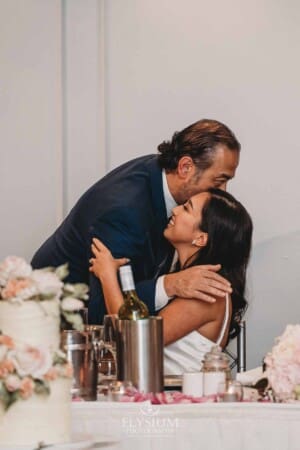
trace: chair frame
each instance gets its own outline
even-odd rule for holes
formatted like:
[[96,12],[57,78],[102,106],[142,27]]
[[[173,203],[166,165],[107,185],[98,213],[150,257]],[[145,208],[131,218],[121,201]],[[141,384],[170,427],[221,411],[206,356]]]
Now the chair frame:
[[225,349],[224,352],[233,360],[231,364],[230,363],[230,367],[231,371],[236,365],[237,369],[237,372],[242,372],[246,371],[246,324],[245,320],[244,320],[240,322],[240,332],[238,336],[237,337],[237,353],[236,355],[229,350]]

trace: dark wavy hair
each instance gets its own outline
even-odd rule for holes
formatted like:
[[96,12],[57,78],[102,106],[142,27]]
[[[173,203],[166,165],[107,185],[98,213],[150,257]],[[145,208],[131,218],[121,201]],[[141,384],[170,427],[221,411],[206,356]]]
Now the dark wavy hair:
[[229,340],[238,335],[240,331],[240,321],[247,308],[247,302],[244,295],[245,291],[246,275],[246,270],[250,256],[253,226],[251,218],[244,206],[239,202],[229,193],[218,189],[209,189],[211,195],[203,207],[200,229],[208,234],[208,238],[207,245],[201,249],[191,261],[187,261],[184,268],[196,265],[211,264],[221,264],[221,269],[219,273],[231,282],[233,291],[231,295],[232,303],[232,314],[229,332]]
[[187,127],[180,132],[175,132],[171,141],[165,141],[158,146],[159,155],[158,160],[160,167],[168,172],[174,171],[177,167],[179,159],[184,156],[190,156],[193,160],[196,166],[202,171],[207,169],[212,164],[217,145],[221,143],[231,150],[239,152],[241,147],[233,132],[224,124],[215,120],[203,119]]

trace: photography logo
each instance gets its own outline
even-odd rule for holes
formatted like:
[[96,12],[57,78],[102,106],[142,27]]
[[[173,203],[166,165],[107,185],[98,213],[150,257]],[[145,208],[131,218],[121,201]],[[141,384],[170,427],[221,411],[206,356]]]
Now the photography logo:
[[152,404],[148,404],[148,403],[146,404],[141,406],[140,411],[144,416],[152,417],[158,414],[159,412],[158,408],[157,407],[155,408]]
[[175,434],[177,429],[179,428],[179,418],[169,417],[161,413],[160,406],[149,403],[143,403],[135,413],[122,418],[122,430],[127,436],[136,437],[145,436],[143,435],[152,436],[167,437]]

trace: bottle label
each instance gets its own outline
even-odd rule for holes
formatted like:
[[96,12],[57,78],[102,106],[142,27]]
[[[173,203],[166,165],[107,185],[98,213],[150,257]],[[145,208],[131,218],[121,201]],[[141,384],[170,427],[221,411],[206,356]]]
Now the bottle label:
[[125,266],[121,266],[119,270],[122,289],[124,292],[128,291],[135,290],[135,286],[133,277],[132,270],[131,266],[127,265]]

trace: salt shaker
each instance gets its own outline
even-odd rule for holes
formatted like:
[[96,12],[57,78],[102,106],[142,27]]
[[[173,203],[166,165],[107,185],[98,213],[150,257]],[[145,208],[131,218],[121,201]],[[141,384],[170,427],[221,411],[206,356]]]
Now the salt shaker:
[[202,370],[203,374],[203,393],[205,396],[210,395],[217,394],[218,388],[219,383],[224,382],[231,378],[230,370],[229,361],[227,357],[222,351],[221,347],[217,346],[213,346],[211,350],[205,354],[203,362]]

